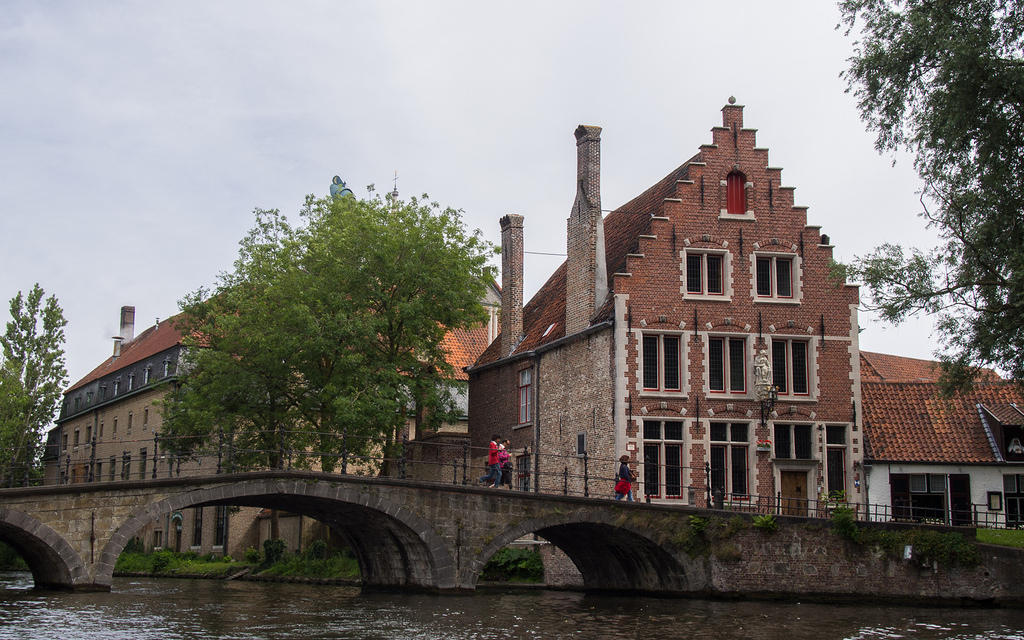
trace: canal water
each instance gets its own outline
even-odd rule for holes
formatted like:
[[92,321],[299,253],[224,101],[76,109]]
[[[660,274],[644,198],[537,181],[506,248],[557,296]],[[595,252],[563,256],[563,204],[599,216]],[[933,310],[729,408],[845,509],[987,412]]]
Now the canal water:
[[232,581],[116,578],[111,593],[61,593],[33,591],[29,573],[0,573],[0,639],[127,639],[138,640],[178,638],[269,639],[273,638],[474,640],[497,638],[590,638],[609,640],[625,638],[806,639],[1024,639],[1024,610],[890,607],[786,603],[732,602],[682,599],[598,596],[563,591],[485,592],[464,596],[361,594],[358,588]]

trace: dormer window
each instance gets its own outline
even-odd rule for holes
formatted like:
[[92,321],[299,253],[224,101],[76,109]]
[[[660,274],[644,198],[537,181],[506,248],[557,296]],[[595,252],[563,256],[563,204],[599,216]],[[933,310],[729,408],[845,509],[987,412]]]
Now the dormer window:
[[134,387],[134,373],[132,373],[128,375],[128,390],[131,391]]
[[150,381],[151,367],[147,366],[144,370],[144,385],[148,385]]
[[727,199],[726,209],[728,214],[739,214],[741,215],[746,213],[746,206],[745,187],[746,179],[744,175],[737,171],[733,171],[727,176],[726,183]]
[[120,379],[118,378],[113,381],[113,394],[114,396],[118,395],[119,391]]
[[165,359],[163,362],[163,377],[167,377],[169,375],[170,363],[169,359]]

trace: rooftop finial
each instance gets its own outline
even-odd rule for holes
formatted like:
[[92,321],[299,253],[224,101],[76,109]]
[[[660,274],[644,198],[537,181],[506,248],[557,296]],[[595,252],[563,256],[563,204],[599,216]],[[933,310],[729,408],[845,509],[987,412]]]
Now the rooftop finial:
[[736,103],[736,99],[735,96],[729,96],[728,101],[729,104],[732,105]]
[[399,196],[397,185],[398,176],[397,175],[397,170],[395,170],[394,175],[394,187],[392,193],[392,198],[397,200]]

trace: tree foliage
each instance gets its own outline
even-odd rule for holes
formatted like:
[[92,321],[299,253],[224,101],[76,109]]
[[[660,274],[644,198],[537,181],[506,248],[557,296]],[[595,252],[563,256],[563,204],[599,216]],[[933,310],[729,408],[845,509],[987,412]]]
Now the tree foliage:
[[27,296],[20,292],[10,301],[10,319],[0,340],[2,355],[0,362],[0,482],[7,486],[22,482],[39,474],[43,433],[55,415],[67,376],[63,349],[65,320],[57,299],[53,296],[44,299],[45,291],[36,283]]
[[380,455],[394,445],[411,409],[418,408],[426,429],[456,417],[455,393],[459,385],[440,342],[448,329],[469,327],[487,318],[480,301],[493,274],[486,262],[494,249],[476,234],[466,233],[458,211],[414,198],[409,201],[308,198],[301,212],[303,224],[294,228],[276,211],[256,211],[257,224],[243,241],[232,272],[221,275],[214,291],[198,290],[182,301],[182,325],[187,351],[181,389],[169,397],[164,426],[165,446],[180,453],[215,445],[223,452],[228,442],[232,468],[307,466],[312,460],[288,452],[317,452],[323,469],[334,469],[341,456]]
[[905,148],[914,154],[916,168],[924,183],[921,216],[941,237],[940,247],[928,252],[887,242],[850,265],[848,274],[869,286],[872,306],[888,321],[898,322],[916,313],[936,314],[943,348],[944,380],[952,387],[967,385],[979,367],[995,366],[1024,382],[1024,4],[1015,0],[844,0],[839,4],[848,33],[859,31],[846,77],[866,124],[877,133],[876,148],[883,153]]

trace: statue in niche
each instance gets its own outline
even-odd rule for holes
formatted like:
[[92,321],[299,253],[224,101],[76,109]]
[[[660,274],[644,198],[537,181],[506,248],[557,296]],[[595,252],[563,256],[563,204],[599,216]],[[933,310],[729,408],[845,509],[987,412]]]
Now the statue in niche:
[[771,377],[770,364],[767,349],[760,349],[754,359],[754,387],[759,397],[764,396],[771,386]]

